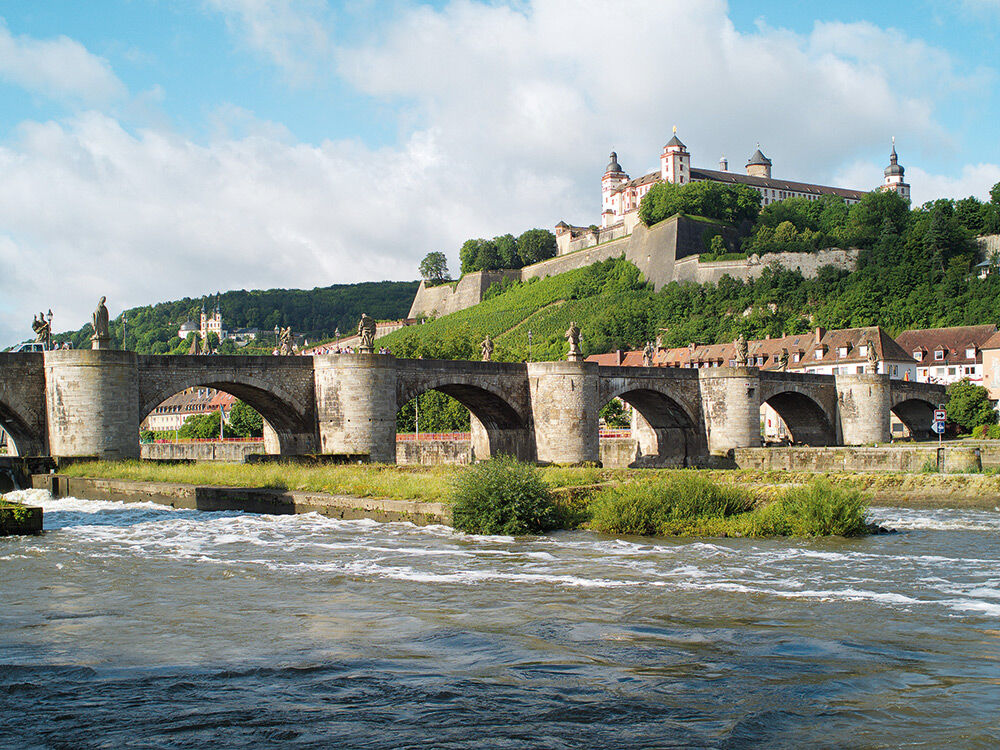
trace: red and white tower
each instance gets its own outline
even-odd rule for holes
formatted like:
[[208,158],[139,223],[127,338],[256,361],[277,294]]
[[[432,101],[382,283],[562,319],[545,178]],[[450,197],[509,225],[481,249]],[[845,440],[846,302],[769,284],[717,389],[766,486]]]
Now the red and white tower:
[[661,165],[661,179],[667,182],[682,185],[690,182],[690,155],[687,151],[685,145],[676,137],[677,130],[676,125],[673,129],[673,137],[664,147],[660,157]]
[[610,160],[602,179],[602,228],[605,228],[614,222],[616,214],[613,195],[614,191],[622,184],[629,179],[628,175],[623,171],[617,160],[617,152],[611,151]]

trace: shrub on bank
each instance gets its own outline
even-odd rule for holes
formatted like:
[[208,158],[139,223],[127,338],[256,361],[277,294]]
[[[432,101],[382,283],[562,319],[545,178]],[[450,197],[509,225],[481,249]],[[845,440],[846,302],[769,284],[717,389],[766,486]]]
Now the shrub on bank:
[[604,490],[595,497],[591,505],[592,516],[591,527],[601,532],[643,535],[668,535],[685,533],[693,521],[724,518],[751,510],[755,504],[751,494],[737,488],[724,486],[696,474],[679,473],[654,478]]
[[510,457],[498,457],[471,466],[458,474],[453,483],[450,495],[454,528],[469,533],[511,535],[539,534],[560,527],[560,515],[549,488],[533,465],[521,463]]
[[808,486],[786,490],[773,502],[761,506],[741,520],[746,536],[791,536],[804,537],[827,536],[860,536],[870,533],[871,529],[865,518],[867,507],[864,496],[859,490],[837,487],[822,479],[816,479]]
[[773,501],[758,505],[752,493],[740,488],[720,485],[702,476],[681,474],[604,490],[591,503],[591,528],[606,533],[671,536],[727,536],[750,537],[786,536],[857,536],[870,533],[871,529],[865,519],[866,505],[860,490],[835,487],[825,480],[816,480],[806,487],[785,490]]

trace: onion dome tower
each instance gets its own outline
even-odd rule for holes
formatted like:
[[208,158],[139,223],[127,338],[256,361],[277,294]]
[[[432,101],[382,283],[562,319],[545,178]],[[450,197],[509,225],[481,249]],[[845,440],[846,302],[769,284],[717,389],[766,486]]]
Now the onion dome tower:
[[610,155],[609,162],[602,178],[602,227],[606,227],[613,223],[615,217],[614,194],[617,188],[629,179],[618,162],[616,152],[612,151]]
[[910,200],[910,185],[905,182],[905,168],[898,163],[898,157],[895,148],[894,136],[892,139],[892,147],[890,155],[890,164],[884,169],[884,183],[882,189],[896,192],[906,200]]

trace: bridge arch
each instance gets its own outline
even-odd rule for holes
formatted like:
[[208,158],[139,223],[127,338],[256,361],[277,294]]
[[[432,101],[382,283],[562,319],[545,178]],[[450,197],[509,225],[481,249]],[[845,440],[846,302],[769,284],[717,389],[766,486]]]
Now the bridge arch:
[[933,420],[933,412],[937,407],[937,403],[916,396],[903,397],[898,400],[894,398],[891,411],[905,426],[915,440],[930,439],[932,435],[931,424]]
[[694,458],[704,455],[707,449],[702,433],[699,429],[695,410],[683,403],[684,399],[681,395],[662,388],[647,380],[640,382],[619,381],[610,387],[600,389],[599,410],[616,398],[620,399],[633,408],[639,418],[633,420],[634,428],[633,437],[637,444],[638,454],[631,466],[686,466]]
[[[235,375],[229,373],[225,376],[192,372],[181,374],[151,387],[144,387],[144,383],[140,380],[140,402],[139,415],[140,423],[160,404],[172,396],[191,388],[206,387],[227,393],[243,401],[260,413],[265,422],[265,452],[283,455],[294,455],[313,452],[315,443],[315,431],[311,414],[278,384],[262,381],[251,375]],[[273,433],[273,440],[268,440],[268,426]]]
[[45,443],[44,436],[30,427],[28,421],[21,416],[15,409],[0,400],[0,430],[6,433],[9,451],[18,456],[41,455],[45,454]]
[[768,395],[761,403],[772,408],[785,424],[791,443],[814,446],[825,446],[837,444],[837,435],[834,418],[812,395],[799,389],[787,388]]
[[471,419],[471,438],[473,455],[476,460],[502,454],[513,455],[523,460],[533,460],[530,411],[516,407],[506,395],[484,383],[476,382],[476,378],[446,374],[435,377],[402,379],[397,381],[396,405],[398,409],[428,391],[438,391],[454,399],[470,411]]

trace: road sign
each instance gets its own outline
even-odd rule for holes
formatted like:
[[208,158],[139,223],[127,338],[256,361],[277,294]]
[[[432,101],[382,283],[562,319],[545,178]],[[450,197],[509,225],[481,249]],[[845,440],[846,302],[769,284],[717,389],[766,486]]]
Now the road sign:
[[934,411],[934,421],[939,422],[944,422],[946,419],[946,411],[943,409],[938,409]]
[[945,423],[942,421],[934,421],[932,424],[932,431],[940,435],[945,432]]

